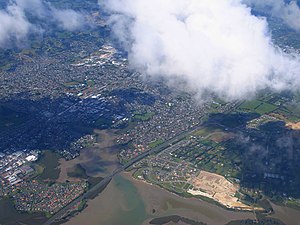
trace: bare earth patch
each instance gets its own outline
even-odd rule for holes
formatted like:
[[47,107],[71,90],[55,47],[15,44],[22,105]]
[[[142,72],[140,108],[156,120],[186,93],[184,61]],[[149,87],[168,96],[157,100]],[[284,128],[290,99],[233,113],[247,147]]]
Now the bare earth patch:
[[190,181],[193,186],[193,189],[190,189],[188,192],[193,195],[198,195],[210,198],[229,208],[249,211],[253,210],[253,207],[247,205],[239,201],[239,200],[235,195],[239,189],[239,184],[234,184],[229,181],[224,177],[220,175],[204,171],[201,171],[197,177],[191,179]]
[[232,139],[234,136],[234,134],[232,133],[219,132],[215,132],[211,134],[208,137],[209,140],[219,143]]
[[300,122],[296,123],[294,123],[290,122],[286,124],[286,128],[287,127],[293,130],[300,130]]

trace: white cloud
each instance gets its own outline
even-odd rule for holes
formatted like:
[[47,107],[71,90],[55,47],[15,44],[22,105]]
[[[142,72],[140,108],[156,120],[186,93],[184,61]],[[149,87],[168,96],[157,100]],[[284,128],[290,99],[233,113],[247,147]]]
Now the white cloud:
[[12,41],[16,42],[16,44],[20,44],[27,35],[32,26],[27,20],[23,10],[17,5],[16,4],[12,4],[7,7],[5,11],[4,10],[0,10],[0,47],[2,47],[9,43],[6,43]]
[[26,42],[26,39],[30,33],[40,32],[41,30],[38,25],[33,22],[30,22],[27,15],[28,14],[32,15],[40,19],[49,21],[57,24],[57,26],[63,29],[72,31],[83,28],[86,24],[85,16],[81,13],[73,10],[67,9],[62,10],[51,6],[50,4],[45,2],[41,0],[11,0],[5,9],[0,10],[0,48],[6,48],[10,46],[19,46]]
[[58,22],[58,26],[66,30],[72,31],[80,29],[86,25],[86,22],[83,14],[81,14],[73,10],[68,9],[64,10],[60,10],[53,8],[52,9],[52,14],[54,19]]
[[243,98],[254,95],[258,90],[269,88],[276,90],[298,87],[300,66],[298,58],[284,53],[272,43],[266,20],[251,15],[251,10],[240,0],[117,0],[105,1],[101,0],[98,2],[112,14],[111,19],[112,25],[117,36],[122,42],[129,53],[129,60],[134,67],[151,76],[163,76],[171,80],[179,78],[183,79],[191,90],[197,91],[200,96],[207,91],[212,91],[222,97],[229,99]]
[[289,26],[294,29],[298,31],[300,31],[300,9],[296,1],[294,0],[291,1],[287,3],[283,0],[244,0],[245,3],[255,8],[262,9],[271,14],[272,16],[280,18]]

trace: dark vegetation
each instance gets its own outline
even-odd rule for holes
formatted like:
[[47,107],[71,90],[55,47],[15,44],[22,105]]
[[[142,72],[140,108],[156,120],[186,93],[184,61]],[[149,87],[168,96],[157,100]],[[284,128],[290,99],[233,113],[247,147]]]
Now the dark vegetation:
[[251,120],[259,117],[259,114],[255,113],[236,113],[228,114],[216,113],[218,114],[213,114],[209,116],[209,118],[205,123],[204,125],[208,125],[210,126],[215,124],[222,127],[229,129],[233,129],[242,127],[246,127],[247,122]]
[[171,215],[173,216],[169,216],[157,218],[151,220],[150,223],[150,224],[159,225],[169,224],[171,222],[176,223],[176,224],[181,222],[190,225],[205,225],[205,223],[193,221],[193,220],[182,217],[175,215]]
[[[240,179],[242,187],[246,187],[256,190],[262,190],[264,194],[270,197],[275,201],[281,202],[286,195],[296,198],[300,198],[300,190],[297,188],[300,184],[300,168],[298,163],[300,158],[299,143],[300,131],[288,129],[283,121],[268,122],[262,125],[257,129],[246,128],[247,122],[258,117],[257,114],[234,113],[229,115],[216,114],[211,116],[207,123],[213,126],[217,125],[225,131],[235,132],[235,138],[228,140],[222,144],[227,150],[222,152],[222,158],[221,162],[225,165],[232,165],[224,171],[230,172],[234,167],[238,172],[233,177]],[[254,203],[263,196],[256,196],[253,200],[251,196],[245,195],[247,201]],[[217,165],[206,168],[210,163],[207,162],[204,166],[207,170],[211,171],[218,168]],[[206,156],[204,160],[213,160],[217,156],[211,155],[215,150],[210,150],[211,157]],[[217,149],[218,145],[214,146],[214,143],[207,143],[215,149]],[[230,163],[226,163],[229,159]]]
[[12,107],[8,107],[4,105],[0,105],[0,131],[3,129],[8,128],[12,126],[15,126],[20,124],[26,120],[26,114],[18,111],[19,110]]
[[127,103],[133,103],[135,102],[142,105],[152,105],[155,103],[156,99],[154,96],[135,88],[132,88],[128,89],[124,89],[114,90],[110,92],[110,95],[120,97],[118,98],[122,98],[123,101]]
[[[21,150],[27,149],[31,150],[38,149],[45,149],[56,150],[69,149],[71,144],[87,134],[92,134],[94,128],[101,128],[98,121],[106,121],[108,128],[112,120],[114,120],[116,115],[122,115],[124,116],[128,114],[124,105],[120,102],[114,103],[110,101],[94,99],[86,99],[79,104],[80,99],[74,97],[44,98],[33,100],[26,96],[19,95],[15,96],[8,100],[0,100],[0,150],[10,149]],[[76,110],[71,112],[67,110],[72,105],[76,106]],[[83,109],[86,107],[94,107],[92,112]],[[103,110],[105,110],[105,114],[102,114]],[[59,114],[64,111],[64,114]]]

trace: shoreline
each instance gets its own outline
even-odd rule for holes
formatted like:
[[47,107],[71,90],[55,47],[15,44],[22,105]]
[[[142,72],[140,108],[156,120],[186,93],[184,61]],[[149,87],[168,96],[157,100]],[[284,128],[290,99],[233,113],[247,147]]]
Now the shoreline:
[[[254,215],[253,211],[248,211],[229,209],[217,203],[219,202],[214,202],[214,203],[206,201],[200,198],[192,197],[190,198],[179,195],[173,192],[171,192],[163,188],[158,185],[150,183],[144,180],[139,180],[132,176],[133,172],[134,171],[124,171],[121,175],[134,182],[135,183],[140,183],[145,185],[149,185],[149,186],[164,192],[166,192],[170,195],[174,196],[175,198],[179,198],[185,201],[196,201],[216,207],[231,213],[241,214],[250,213],[250,214]],[[300,210],[294,209],[287,206],[276,205],[276,204],[269,200],[274,210],[275,211],[271,214],[266,215],[266,218],[271,218],[278,219],[285,223],[287,225],[300,225]],[[295,224],[294,220],[295,221],[299,221],[299,223]],[[257,219],[253,216],[252,219],[254,220]],[[150,210],[152,209],[147,209]]]

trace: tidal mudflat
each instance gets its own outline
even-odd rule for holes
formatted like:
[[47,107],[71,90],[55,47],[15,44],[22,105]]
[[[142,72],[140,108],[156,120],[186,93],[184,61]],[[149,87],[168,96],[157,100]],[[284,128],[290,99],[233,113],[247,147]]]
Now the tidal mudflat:
[[196,199],[186,199],[178,196],[153,185],[138,181],[132,178],[130,173],[123,173],[120,175],[115,177],[103,192],[96,198],[88,202],[88,207],[78,215],[65,224],[72,225],[83,224],[87,222],[91,225],[105,224],[106,225],[134,225],[149,224],[149,221],[154,218],[169,215],[177,215],[210,224],[224,224],[232,220],[249,219],[254,219],[253,213],[245,212],[237,212],[229,211],[210,203]]
[[103,224],[108,225],[139,225],[143,223],[149,216],[147,214],[145,205],[135,185],[129,180],[125,177],[121,176],[116,176],[102,193],[94,199],[89,201],[86,209],[78,215],[66,223],[68,225],[80,225],[84,224],[95,225]]
[[115,135],[113,131],[103,130],[94,130],[97,135],[97,139],[96,143],[92,146],[82,150],[80,153],[80,156],[72,160],[67,161],[63,158],[58,162],[60,163],[59,167],[61,171],[58,180],[60,182],[65,182],[66,180],[75,181],[78,179],[71,177],[67,174],[75,170],[76,165],[80,164],[82,168],[84,168],[87,175],[94,177],[105,177],[111,173],[120,166],[118,156],[117,158],[118,147],[115,142]]

